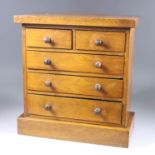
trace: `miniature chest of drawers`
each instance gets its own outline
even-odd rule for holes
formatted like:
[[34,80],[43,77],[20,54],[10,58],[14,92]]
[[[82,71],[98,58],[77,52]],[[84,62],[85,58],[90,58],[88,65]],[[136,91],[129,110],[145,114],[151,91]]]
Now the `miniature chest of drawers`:
[[22,25],[23,59],[24,102],[24,113],[18,119],[18,133],[28,135],[84,142],[117,146],[128,147],[129,137],[134,115],[134,113],[128,111],[130,99],[132,63],[132,56],[133,38],[137,20],[136,18],[97,16],[66,15],[44,14],[33,15],[28,15],[14,16],[14,22],[23,24]]

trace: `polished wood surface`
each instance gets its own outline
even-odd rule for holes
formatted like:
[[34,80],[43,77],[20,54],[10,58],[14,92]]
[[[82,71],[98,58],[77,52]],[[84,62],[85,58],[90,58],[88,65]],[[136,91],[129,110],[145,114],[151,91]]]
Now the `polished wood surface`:
[[[27,76],[27,85],[29,90],[33,90],[49,92],[61,93],[78,94],[82,95],[99,96],[105,98],[109,98],[107,97],[114,98],[120,98],[122,97],[123,89],[123,82],[122,80],[110,79],[95,78],[75,76],[62,75],[50,74],[45,74],[35,73],[29,72]],[[95,88],[96,83],[97,84],[99,84],[102,86],[102,90],[101,91],[97,91]],[[47,87],[46,85],[45,87],[45,81],[47,81],[51,82],[51,86]]]
[[[94,31],[76,31],[76,41],[75,46],[76,44],[76,49],[85,50],[103,51],[123,52],[124,52],[125,42],[125,33],[123,32],[112,32]],[[96,41],[98,40],[100,40],[104,43],[101,45],[96,45]]]
[[[59,71],[69,71],[74,72],[93,73],[99,73],[107,75],[123,75],[124,67],[124,57],[120,56],[112,56],[100,55],[80,54],[67,53],[49,52],[44,52],[28,51],[27,54],[27,67],[30,69],[52,70]],[[45,59],[46,60],[50,60],[51,62],[52,63],[48,65],[44,64]],[[97,68],[96,65],[97,62],[101,63],[101,67]]]
[[[133,116],[129,111],[131,88],[131,84],[133,41],[135,29],[137,22],[137,18],[98,16],[61,15],[41,14],[36,15],[15,16],[14,21],[18,23],[22,23],[23,63],[24,103],[24,115],[18,118],[18,132],[21,134],[33,135],[53,138],[73,140],[101,144],[105,144],[117,146],[128,146],[130,130]],[[66,129],[63,132],[62,128]]]
[[[59,30],[53,29],[37,29],[30,28],[26,29],[26,46],[30,47],[34,47],[49,48],[54,48],[71,49],[72,47],[72,31],[70,30],[61,30],[57,29]],[[48,43],[45,43],[44,40],[45,36],[46,37],[50,38],[52,42]]]
[[22,27],[22,67],[23,75],[22,73],[23,83],[23,90],[24,104],[24,113],[27,113],[27,73],[26,68],[27,64],[26,55],[26,28],[24,27]]
[[127,111],[130,111],[131,104],[132,84],[132,79],[133,63],[133,53],[134,55],[133,51],[134,41],[135,29],[133,28],[131,28],[130,31],[127,32],[127,36],[126,53],[125,58],[124,75],[124,87],[125,85],[124,92],[124,96],[123,100],[124,106],[122,114],[123,112],[123,118],[122,120],[124,125],[127,126],[128,116],[129,118],[129,116]]
[[129,146],[129,142],[130,136],[133,126],[134,117],[134,113],[129,113],[129,120],[126,128],[119,127],[113,126],[109,126],[97,125],[81,123],[73,122],[62,121],[52,120],[46,120],[48,119],[30,117],[22,115],[18,118],[18,133],[21,134],[26,135],[43,137],[59,139],[76,141],[90,143],[94,143],[98,144],[115,146],[122,147],[127,147]]
[[[117,102],[109,102],[93,100],[74,99],[63,97],[46,96],[40,95],[29,94],[28,97],[28,112],[29,114],[33,114],[47,116],[51,116],[55,117],[58,121],[60,116],[60,118],[66,118],[82,120],[94,122],[101,122],[99,123],[107,122],[119,124],[121,123],[121,113],[122,107],[121,103]],[[97,114],[95,112],[96,107],[97,108],[101,108],[101,113]],[[46,104],[51,107],[48,111],[45,108]]]
[[94,15],[90,15],[78,14],[80,15],[74,14],[53,14],[48,13],[50,14],[36,14],[18,15],[14,16],[14,22],[18,23],[27,24],[38,24],[51,25],[49,24],[56,25],[69,25],[82,26],[107,27],[114,27],[127,28],[136,27],[136,26],[138,22],[138,17],[123,17],[114,16],[110,16],[102,14],[98,15],[99,14]]

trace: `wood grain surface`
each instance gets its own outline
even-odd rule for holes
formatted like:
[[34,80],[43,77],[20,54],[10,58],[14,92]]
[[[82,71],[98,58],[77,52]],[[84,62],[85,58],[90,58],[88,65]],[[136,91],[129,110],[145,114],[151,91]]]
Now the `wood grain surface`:
[[[26,28],[26,46],[30,47],[34,47],[49,48],[67,49],[71,49],[72,47],[72,31],[70,30],[64,30],[48,29],[35,29],[31,28],[33,29],[28,28],[27,30]],[[51,39],[53,41],[50,43],[45,43],[44,40],[45,37],[47,37]]]
[[[49,74],[45,74],[35,73],[29,72],[27,76],[27,80],[28,90],[33,90],[49,92],[61,93],[76,94],[95,96],[99,96],[103,98],[121,98],[123,94],[123,81],[121,80],[111,79],[95,78],[85,77],[75,76],[63,75]],[[96,84],[100,84],[102,87],[101,91],[96,91],[95,86]],[[49,81],[51,82],[51,86],[49,87],[45,86],[45,81]]]
[[[45,96],[41,95],[29,94],[28,97],[28,113],[31,114],[42,115],[44,116],[55,117],[58,121],[60,116],[60,118],[66,118],[82,120],[94,122],[106,123],[105,122],[120,124],[121,122],[121,114],[122,106],[120,102],[110,102],[95,100],[81,99],[61,97],[51,96]],[[95,109],[97,108],[101,108],[101,113],[99,114],[95,114]],[[51,110],[46,110],[45,107],[46,105],[51,106]]]
[[[125,33],[123,32],[112,32],[94,31],[76,31],[76,39],[75,43],[76,49],[85,50],[103,51],[123,52],[124,52],[125,42]],[[96,44],[96,40],[100,40],[104,43],[102,45],[98,46]]]
[[[80,72],[87,73],[98,73],[108,75],[118,75],[122,76],[124,71],[124,57],[122,56],[112,56],[100,55],[80,54],[67,53],[49,52],[44,52],[28,51],[27,54],[27,67],[30,69],[35,69],[60,71],[64,71],[77,72],[82,73]],[[44,64],[45,59],[46,60],[50,60],[51,62],[52,63],[48,65]],[[100,62],[102,67],[98,68],[95,66],[97,62]]]

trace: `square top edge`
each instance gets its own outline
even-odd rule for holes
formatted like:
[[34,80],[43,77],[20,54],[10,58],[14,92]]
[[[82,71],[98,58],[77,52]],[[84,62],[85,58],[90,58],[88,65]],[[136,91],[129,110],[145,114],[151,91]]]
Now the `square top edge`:
[[83,26],[87,26],[104,27],[109,27],[128,28],[133,28],[137,26],[139,19],[138,17],[134,17],[118,16],[110,16],[99,14],[64,14],[46,13],[36,13],[38,14],[34,14],[16,15],[14,17],[14,21],[15,23],[28,24],[35,24],[54,25],[62,25]]

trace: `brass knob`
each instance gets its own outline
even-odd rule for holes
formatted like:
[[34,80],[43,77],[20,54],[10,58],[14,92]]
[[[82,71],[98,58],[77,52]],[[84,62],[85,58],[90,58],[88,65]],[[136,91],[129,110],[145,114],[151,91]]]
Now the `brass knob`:
[[52,41],[52,39],[51,38],[46,36],[46,37],[43,38],[44,43],[51,43]]
[[94,113],[97,115],[101,114],[102,110],[102,109],[98,107],[94,109]]
[[97,83],[96,85],[95,83],[95,87],[96,91],[101,91],[102,89],[102,88],[101,84]]
[[95,42],[96,45],[98,46],[102,46],[103,45],[103,41],[99,39],[98,38]]
[[45,104],[44,107],[45,110],[50,111],[52,110],[52,106],[49,104]]
[[51,87],[52,85],[51,81],[47,80],[44,82],[44,83],[46,87]]
[[99,61],[98,60],[95,64],[96,69],[97,68],[101,68],[102,67],[102,63]]
[[52,63],[50,59],[45,59],[44,62],[45,65],[51,65],[51,63]]

